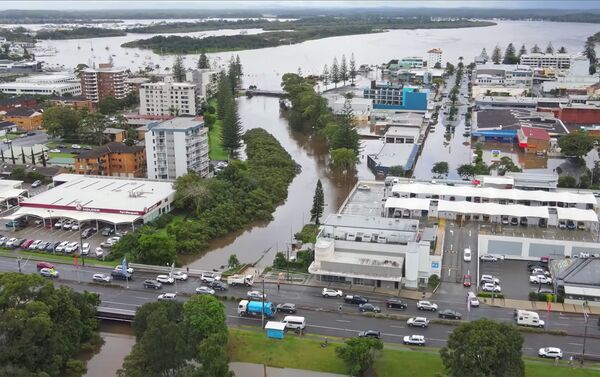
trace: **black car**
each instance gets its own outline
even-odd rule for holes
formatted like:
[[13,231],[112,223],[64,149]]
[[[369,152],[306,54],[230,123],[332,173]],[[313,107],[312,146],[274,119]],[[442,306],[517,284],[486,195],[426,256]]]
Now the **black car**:
[[367,330],[359,332],[358,336],[361,337],[370,337],[380,339],[380,331],[374,330]]
[[209,287],[215,290],[224,291],[228,289],[227,284],[221,281],[220,281],[215,280],[207,284]]
[[359,306],[359,310],[362,312],[367,312],[380,313],[381,311],[381,309],[377,306],[367,303],[365,304],[360,304]]
[[155,280],[149,279],[144,281],[144,288],[161,289],[162,285],[161,283]]
[[439,311],[439,317],[445,319],[455,319],[459,320],[462,318],[462,314],[454,310],[448,309],[444,309],[446,310]]
[[518,225],[519,223],[519,219],[515,217],[512,217],[510,221],[510,224],[513,225]]
[[385,301],[386,307],[389,308],[405,310],[408,306],[407,303],[397,298],[390,298]]
[[56,241],[51,241],[53,242],[49,242],[45,249],[47,251],[53,251],[60,242]]
[[349,295],[345,296],[344,300],[346,303],[355,304],[364,304],[368,303],[368,299],[365,297],[357,295]]
[[18,240],[13,243],[13,248],[19,248],[23,243],[27,241],[27,239],[16,239]]
[[111,273],[111,277],[112,275],[113,279],[122,280],[132,280],[132,275],[126,272],[124,272],[120,270],[113,270]]
[[113,234],[115,232],[113,228],[109,227],[106,227],[102,230],[101,235],[104,236],[109,236]]
[[292,314],[296,313],[296,308],[295,304],[291,303],[286,303],[282,304],[278,304],[276,307],[276,311],[279,312],[283,312],[287,313]]

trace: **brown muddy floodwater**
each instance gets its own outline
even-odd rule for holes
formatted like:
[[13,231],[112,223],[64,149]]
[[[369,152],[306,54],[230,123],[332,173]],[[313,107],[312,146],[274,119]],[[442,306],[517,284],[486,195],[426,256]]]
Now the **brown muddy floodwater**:
[[100,334],[104,341],[104,344],[99,349],[94,352],[87,352],[81,355],[82,360],[87,361],[87,372],[83,377],[100,377],[115,376],[117,370],[121,368],[123,360],[130,352],[135,342],[135,336],[131,327],[129,324],[100,321]]

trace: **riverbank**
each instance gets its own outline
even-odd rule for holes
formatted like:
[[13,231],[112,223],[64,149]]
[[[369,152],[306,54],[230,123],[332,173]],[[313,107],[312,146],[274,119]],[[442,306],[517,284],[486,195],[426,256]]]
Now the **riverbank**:
[[[228,350],[231,361],[255,363],[276,367],[301,369],[324,372],[346,374],[347,371],[342,361],[336,356],[335,349],[341,345],[343,339],[328,337],[329,347],[322,348],[322,337],[311,335],[306,335],[302,337],[288,334],[281,340],[267,338],[263,332],[259,332],[239,329],[230,329]],[[375,363],[374,368],[377,377],[397,377],[401,375],[417,377],[430,377],[443,373],[443,366],[437,349],[428,347],[421,348],[417,351],[412,347],[385,344],[384,350]],[[566,360],[561,361],[557,367],[553,361],[540,360],[531,358],[525,358],[525,376],[531,376],[560,377],[567,374],[571,377],[583,377],[598,374],[598,364],[593,368],[570,368]]]

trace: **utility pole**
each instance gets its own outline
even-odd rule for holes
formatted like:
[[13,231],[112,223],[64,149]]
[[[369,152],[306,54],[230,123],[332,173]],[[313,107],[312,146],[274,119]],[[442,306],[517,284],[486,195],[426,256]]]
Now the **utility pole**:
[[289,283],[290,279],[289,265],[290,253],[290,249],[289,244],[287,248],[286,247],[287,253],[287,280]]
[[79,241],[79,254],[81,255],[82,261],[82,266],[85,267],[85,263],[84,254],[82,248],[82,241],[81,226],[81,222],[78,222]]
[[265,324],[265,312],[264,314],[265,308],[265,278],[263,274],[262,283],[261,302],[262,302],[261,313],[261,320],[262,328],[264,328]]
[[585,326],[583,343],[582,348],[581,362],[580,360],[581,366],[583,366],[585,357],[585,351],[587,335],[588,323],[589,315],[585,310],[589,305],[587,301],[587,299],[583,304],[582,303]]

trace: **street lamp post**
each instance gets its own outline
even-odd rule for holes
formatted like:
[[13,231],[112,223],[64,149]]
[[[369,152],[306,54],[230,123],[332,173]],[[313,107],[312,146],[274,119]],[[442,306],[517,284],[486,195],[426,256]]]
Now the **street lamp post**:
[[82,247],[82,240],[81,227],[81,223],[82,222],[78,221],[79,243],[79,253],[81,257],[82,261],[82,266],[85,267],[85,262],[84,255]]
[[584,337],[582,346],[582,350],[581,361],[580,360],[581,366],[583,366],[585,357],[585,351],[587,335],[588,324],[589,314],[585,312],[586,307],[589,307],[587,300],[582,304],[585,325],[584,332]]

